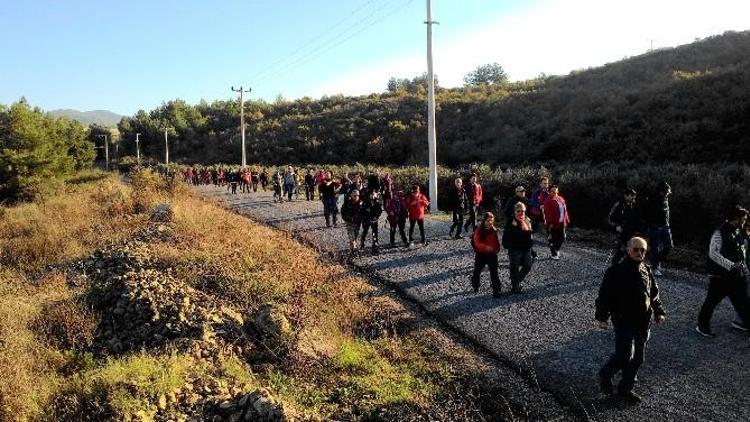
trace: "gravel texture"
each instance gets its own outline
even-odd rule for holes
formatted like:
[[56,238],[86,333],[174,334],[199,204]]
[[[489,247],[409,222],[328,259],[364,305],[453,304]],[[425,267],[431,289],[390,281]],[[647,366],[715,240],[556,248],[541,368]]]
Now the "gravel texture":
[[[612,330],[603,331],[593,327],[594,302],[608,258],[607,252],[578,246],[569,242],[563,246],[560,261],[550,260],[548,251],[540,241],[536,247],[539,256],[519,295],[507,295],[510,284],[506,256],[500,256],[500,273],[504,294],[499,300],[491,297],[487,269],[482,275],[482,286],[478,295],[472,292],[469,279],[472,271],[473,255],[468,239],[452,240],[447,235],[450,223],[428,218],[425,222],[429,245],[425,247],[387,249],[388,231],[384,215],[380,222],[380,253],[372,256],[369,245],[363,254],[350,261],[355,267],[398,288],[402,294],[422,305],[431,315],[459,331],[523,373],[531,380],[592,420],[750,421],[750,371],[745,364],[750,356],[750,342],[747,335],[729,327],[735,313],[727,299],[718,307],[713,317],[714,339],[705,339],[694,331],[696,317],[705,295],[706,276],[678,270],[667,270],[659,284],[668,315],[666,323],[652,328],[646,359],[635,390],[646,399],[639,406],[627,406],[616,400],[602,398],[599,392],[596,373],[615,347]],[[343,224],[336,228],[325,228],[321,201],[298,200],[279,204],[272,201],[271,192],[231,195],[223,188],[202,186],[196,188],[200,194],[222,201],[233,210],[288,232],[302,241],[336,256],[345,256],[348,249]]]

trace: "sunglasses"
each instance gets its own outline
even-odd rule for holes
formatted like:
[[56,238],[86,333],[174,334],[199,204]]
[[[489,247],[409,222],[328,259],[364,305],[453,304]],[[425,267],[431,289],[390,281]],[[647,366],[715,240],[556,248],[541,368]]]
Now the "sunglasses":
[[519,213],[525,213],[525,210],[517,210],[514,212]]
[[648,250],[645,248],[632,248],[632,250],[635,252],[644,253]]

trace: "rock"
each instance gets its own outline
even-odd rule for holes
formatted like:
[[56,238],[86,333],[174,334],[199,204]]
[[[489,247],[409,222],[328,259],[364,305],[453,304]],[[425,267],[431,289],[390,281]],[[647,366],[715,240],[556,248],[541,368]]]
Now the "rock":
[[240,398],[238,402],[238,406],[241,408],[245,408],[248,404],[250,398],[250,394],[246,394]]
[[227,411],[234,408],[235,406],[235,404],[230,401],[225,401],[219,404],[219,409],[221,409],[223,411]]
[[160,203],[153,208],[151,215],[150,220],[156,222],[169,222],[173,221],[174,215],[173,209],[170,204]]
[[265,336],[276,339],[289,339],[292,335],[292,330],[291,325],[285,315],[277,305],[268,303],[260,307],[253,317],[253,322],[256,329]]

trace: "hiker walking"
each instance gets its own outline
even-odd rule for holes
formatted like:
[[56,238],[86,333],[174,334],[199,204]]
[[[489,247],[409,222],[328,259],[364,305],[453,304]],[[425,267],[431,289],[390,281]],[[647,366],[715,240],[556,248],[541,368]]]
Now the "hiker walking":
[[360,198],[360,192],[357,190],[353,190],[345,199],[341,209],[341,214],[346,226],[346,230],[350,246],[350,252],[355,253],[357,249],[359,237],[360,228],[362,224],[362,202]]
[[648,199],[645,215],[648,225],[648,230],[650,246],[650,260],[655,276],[662,276],[662,264],[666,259],[673,246],[673,241],[670,226],[670,216],[669,197],[671,194],[671,186],[666,182],[662,182],[657,189],[657,193]]
[[406,205],[408,212],[410,225],[409,230],[409,246],[413,245],[413,236],[415,225],[418,225],[423,246],[427,246],[427,243],[424,230],[424,221],[425,211],[431,202],[421,193],[419,185],[413,185],[411,193],[406,199]]
[[542,208],[545,226],[547,227],[549,248],[551,253],[550,258],[554,260],[559,260],[560,256],[559,251],[566,237],[566,228],[569,223],[569,216],[566,201],[559,193],[559,189],[557,185],[552,185],[549,189],[549,195]]
[[259,176],[261,186],[263,191],[265,192],[270,181],[270,178],[267,167],[263,167],[261,174]]
[[296,175],[294,170],[292,166],[287,166],[286,171],[284,177],[284,185],[286,196],[287,194],[288,201],[292,201],[292,195],[296,192],[297,188],[297,180]]
[[391,248],[395,247],[395,235],[397,228],[404,246],[408,246],[405,230],[406,219],[408,213],[406,208],[405,197],[403,191],[398,191],[386,199],[385,210],[387,214],[387,218],[390,228],[390,246]]
[[259,174],[256,167],[254,167],[251,171],[251,183],[253,188],[253,192],[257,192],[257,190],[259,183]]
[[305,197],[307,201],[313,200],[315,188],[316,182],[315,184],[315,179],[311,169],[308,169],[306,174],[304,178],[305,193]]
[[281,169],[277,169],[277,170],[273,177],[273,182],[274,202],[283,203],[283,189],[284,181]]
[[639,210],[636,203],[636,190],[627,187],[623,193],[623,198],[615,203],[610,210],[607,219],[607,223],[617,232],[617,237],[611,263],[615,264],[621,260],[626,254],[627,244],[630,238],[640,234],[642,222]]
[[380,216],[382,215],[383,209],[379,197],[379,192],[375,190],[367,190],[368,195],[364,201],[362,207],[362,230],[360,248],[364,249],[366,238],[369,230],[372,234],[372,250],[373,254],[377,254],[379,251],[379,245],[378,241],[379,229],[378,225]]
[[466,193],[467,201],[466,200],[467,206],[468,218],[464,226],[464,231],[467,232],[470,224],[473,232],[476,226],[476,215],[483,198],[483,193],[482,186],[478,183],[476,174],[471,174],[470,180],[465,189]]
[[520,293],[522,284],[525,278],[531,270],[534,258],[533,245],[533,233],[530,219],[526,215],[526,205],[521,202],[517,202],[515,206],[514,215],[511,221],[507,224],[503,233],[502,242],[503,247],[508,250],[510,278],[511,282],[511,293]]
[[471,240],[471,244],[475,252],[475,257],[473,271],[471,281],[474,293],[478,293],[480,286],[480,275],[485,266],[489,266],[492,293],[495,298],[501,297],[501,285],[498,274],[498,254],[500,250],[500,244],[497,231],[494,225],[495,218],[492,213],[488,212],[484,214],[481,224],[473,232]]
[[699,313],[696,331],[705,337],[715,337],[710,326],[711,319],[715,308],[727,295],[741,321],[733,321],[731,326],[746,332],[750,326],[750,301],[747,290],[747,281],[748,269],[746,264],[747,252],[743,230],[748,216],[748,211],[738,205],[730,211],[726,221],[715,230],[711,237],[708,255],[709,259],[708,263],[709,281],[707,295]]
[[319,188],[324,208],[324,215],[327,227],[331,227],[331,216],[333,221],[333,226],[336,227],[337,223],[338,208],[337,199],[337,195],[342,185],[334,180],[330,171],[326,173],[322,183]]
[[544,204],[549,196],[548,187],[549,189],[549,179],[547,176],[543,176],[540,180],[538,188],[532,192],[529,205],[530,205],[530,217],[532,221],[534,231],[538,230],[538,227],[544,225],[544,219],[542,211],[543,204]]
[[458,178],[454,181],[454,185],[449,194],[449,205],[452,212],[452,218],[453,222],[449,231],[449,237],[453,237],[453,231],[456,231],[455,239],[459,239],[463,238],[462,234],[464,218],[464,214],[466,207],[466,196],[463,184],[462,179]]
[[643,400],[633,390],[638,371],[644,360],[646,343],[649,339],[651,320],[660,323],[665,320],[666,314],[660,298],[658,286],[649,266],[644,263],[648,244],[643,238],[633,237],[627,244],[627,257],[620,262],[610,267],[605,273],[596,302],[595,320],[597,325],[604,330],[608,327],[608,320],[612,320],[615,336],[615,351],[599,372],[600,387],[605,395],[611,395],[614,391],[612,381],[615,374],[621,371],[622,377],[617,389],[618,395],[629,404],[637,404]]

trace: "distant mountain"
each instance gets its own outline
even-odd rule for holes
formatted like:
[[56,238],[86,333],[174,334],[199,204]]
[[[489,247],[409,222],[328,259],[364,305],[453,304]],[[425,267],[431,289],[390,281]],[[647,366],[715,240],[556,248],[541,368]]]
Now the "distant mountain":
[[80,122],[87,125],[96,124],[111,127],[115,127],[123,116],[117,114],[107,110],[96,110],[83,112],[70,109],[59,109],[50,111],[48,113],[55,118],[63,116]]

